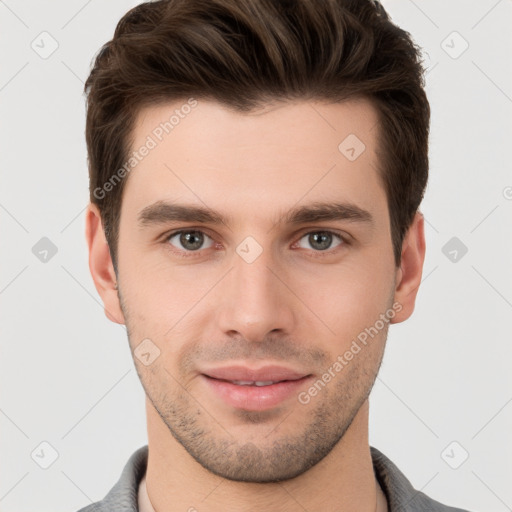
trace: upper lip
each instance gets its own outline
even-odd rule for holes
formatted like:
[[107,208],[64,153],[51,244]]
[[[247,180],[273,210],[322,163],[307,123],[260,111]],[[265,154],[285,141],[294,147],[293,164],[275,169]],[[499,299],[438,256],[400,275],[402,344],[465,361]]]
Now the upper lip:
[[275,365],[269,365],[256,369],[252,369],[248,367],[235,365],[222,367],[205,370],[201,373],[209,377],[221,380],[232,381],[242,381],[261,382],[274,381],[297,380],[307,376],[307,374],[284,367]]

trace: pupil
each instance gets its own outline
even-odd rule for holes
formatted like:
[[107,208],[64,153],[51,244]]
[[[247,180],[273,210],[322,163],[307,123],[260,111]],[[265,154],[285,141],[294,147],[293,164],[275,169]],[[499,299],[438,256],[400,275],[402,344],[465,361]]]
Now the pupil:
[[309,236],[313,239],[312,247],[313,246],[318,242],[318,239],[321,239],[320,243],[320,247],[316,246],[321,250],[324,250],[328,248],[330,244],[331,239],[331,235],[329,233],[325,233],[321,232],[323,233],[315,233]]
[[[201,235],[199,232],[195,231],[193,232],[182,233],[180,242],[181,242],[183,246],[191,250],[195,250],[201,247],[202,243],[201,237],[197,235]],[[196,242],[193,241],[194,237],[196,238]]]

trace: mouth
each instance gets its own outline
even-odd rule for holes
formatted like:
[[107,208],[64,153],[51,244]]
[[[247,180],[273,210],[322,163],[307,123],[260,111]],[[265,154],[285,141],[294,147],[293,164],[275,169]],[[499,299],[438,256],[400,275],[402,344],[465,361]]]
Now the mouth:
[[267,386],[275,384],[282,382],[287,382],[285,381],[227,381],[225,382],[230,382],[237,385],[244,386],[259,386],[257,387]]
[[210,393],[219,398],[226,404],[233,408],[254,411],[262,411],[276,407],[292,397],[297,396],[300,388],[304,387],[313,375],[279,366],[268,366],[256,369],[240,366],[232,366],[207,370],[200,374]]

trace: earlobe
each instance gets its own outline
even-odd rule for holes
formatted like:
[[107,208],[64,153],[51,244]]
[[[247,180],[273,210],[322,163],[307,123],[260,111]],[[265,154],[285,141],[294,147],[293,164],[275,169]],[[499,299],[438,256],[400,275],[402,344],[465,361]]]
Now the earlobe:
[[98,208],[95,204],[89,203],[86,213],[86,239],[89,250],[89,268],[96,288],[103,302],[105,314],[113,323],[125,324],[124,316],[121,309],[117,288],[117,281],[107,241],[105,236],[100,213]]
[[422,213],[418,211],[415,216],[406,234],[402,245],[401,264],[399,269],[397,270],[394,301],[401,305],[401,310],[396,314],[391,323],[399,323],[404,321],[410,317],[413,313],[417,294],[421,280],[426,248],[424,233],[424,218]]

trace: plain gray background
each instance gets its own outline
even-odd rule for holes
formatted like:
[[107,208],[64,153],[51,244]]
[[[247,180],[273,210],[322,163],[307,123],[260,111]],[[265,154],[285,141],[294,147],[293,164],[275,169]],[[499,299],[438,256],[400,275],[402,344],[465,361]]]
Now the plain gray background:
[[[0,279],[1,337],[0,376],[0,508],[1,512],[73,511],[102,498],[112,488],[131,453],[147,442],[143,392],[128,348],[125,327],[108,322],[88,271],[83,215],[89,197],[84,135],[85,109],[82,90],[93,56],[112,35],[119,18],[138,1],[60,0],[52,2],[0,0],[1,65],[0,70],[0,220],[1,224]],[[423,49],[428,66],[427,89],[432,108],[430,181],[422,208],[426,221],[427,255],[415,312],[409,321],[390,328],[384,363],[371,396],[370,442],[392,459],[418,489],[441,502],[476,511],[497,512],[512,510],[512,388],[511,384],[512,242],[511,232],[512,182],[510,155],[512,115],[511,0],[452,1],[438,0],[384,0],[384,5],[396,23],[410,32]],[[43,262],[39,251],[50,243],[54,246]]]

